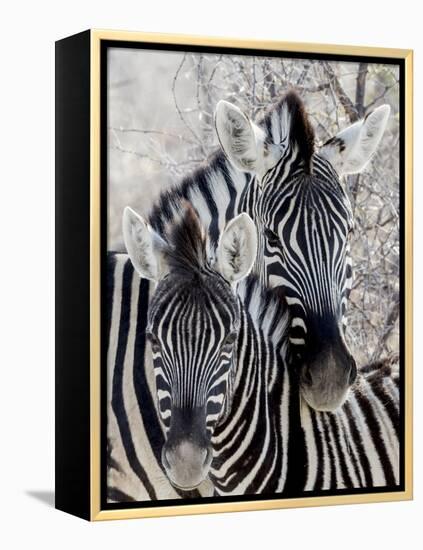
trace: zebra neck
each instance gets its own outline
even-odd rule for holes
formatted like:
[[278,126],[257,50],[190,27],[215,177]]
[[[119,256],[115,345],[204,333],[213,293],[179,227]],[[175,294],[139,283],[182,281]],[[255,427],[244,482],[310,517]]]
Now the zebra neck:
[[[238,286],[238,297],[241,315],[241,321],[239,335],[236,347],[236,355],[235,376],[233,386],[233,394],[243,396],[244,402],[249,403],[249,398],[253,392],[267,395],[265,408],[269,405],[269,401],[274,399],[273,393],[278,386],[277,394],[284,379],[286,361],[288,354],[289,330],[289,316],[286,304],[280,298],[276,292],[263,287],[256,276],[251,275]],[[278,396],[272,406],[279,407],[280,403]],[[249,394],[245,393],[245,388],[249,388]],[[232,411],[237,411],[236,407],[231,407]],[[273,414],[266,409],[265,414]],[[251,408],[250,415],[254,414]]]
[[271,289],[262,285],[258,277],[254,273],[242,281],[237,288],[238,297],[241,310],[249,315],[242,321],[252,326],[257,335],[256,338],[264,347],[269,342],[283,359],[287,356],[287,348],[289,340],[289,314],[287,305],[284,298],[278,289]]
[[149,216],[149,222],[154,229],[165,238],[168,232],[180,218],[183,207],[187,202],[193,206],[199,216],[202,227],[207,231],[212,245],[216,245],[220,233],[228,221],[240,212],[240,198],[250,176],[234,168],[226,158],[223,152],[220,150],[210,156],[206,163],[176,184],[170,191],[163,192],[155,203]]
[[[276,314],[282,306],[277,302],[273,303],[255,278],[249,279],[239,287],[240,297],[241,321],[238,340],[236,345],[235,372],[228,413],[216,427],[213,437],[214,464],[210,476],[218,494],[237,494],[275,492],[282,492],[286,479],[287,463],[288,429],[287,416],[283,409],[287,398],[284,383],[286,379],[280,334],[284,334],[287,314],[283,308],[280,318]],[[282,329],[277,323],[282,320]]]

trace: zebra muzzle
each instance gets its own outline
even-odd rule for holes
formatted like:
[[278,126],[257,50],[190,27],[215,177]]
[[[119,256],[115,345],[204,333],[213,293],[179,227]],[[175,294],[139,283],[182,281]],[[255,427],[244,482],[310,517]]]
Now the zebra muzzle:
[[345,401],[348,395],[349,389],[356,379],[357,373],[356,362],[348,352],[343,353],[335,352],[330,349],[319,355],[302,366],[300,377],[300,383],[302,395],[308,404],[315,410],[328,412],[337,410]]
[[165,444],[162,451],[162,462],[170,482],[176,487],[183,490],[190,490],[198,486],[207,478],[213,455],[211,447],[201,447],[190,441],[186,440],[181,441],[171,446]]

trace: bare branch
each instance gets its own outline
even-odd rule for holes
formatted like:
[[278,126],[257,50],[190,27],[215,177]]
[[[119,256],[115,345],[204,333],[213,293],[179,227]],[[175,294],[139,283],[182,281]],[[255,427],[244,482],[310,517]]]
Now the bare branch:
[[363,117],[365,113],[364,103],[366,90],[366,80],[368,69],[368,63],[360,62],[357,76],[356,81],[355,107],[359,116],[359,117]]
[[166,131],[154,130],[144,130],[136,128],[125,128],[109,127],[108,130],[110,131],[124,133],[132,133],[147,134],[160,135],[180,140],[192,145],[196,142],[186,137],[181,134],[173,134]]
[[185,52],[184,55],[179,66],[178,67],[172,82],[172,94],[176,110],[181,120],[185,126],[194,137],[203,154],[206,154],[201,140],[197,134],[193,129],[188,123],[183,115],[178,102],[176,95],[176,85],[180,72],[182,68],[185,63],[187,55]]
[[328,62],[323,62],[323,66],[328,77],[331,85],[335,93],[342,105],[345,111],[351,122],[355,122],[359,119],[359,115],[356,108],[347,94],[343,88],[330,63]]

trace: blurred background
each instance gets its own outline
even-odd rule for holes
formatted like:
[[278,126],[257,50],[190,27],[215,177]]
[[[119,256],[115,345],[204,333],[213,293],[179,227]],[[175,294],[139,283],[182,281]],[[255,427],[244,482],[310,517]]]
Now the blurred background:
[[388,103],[391,107],[391,117],[383,139],[371,163],[362,174],[347,177],[345,181],[355,217],[355,227],[351,245],[354,274],[353,288],[349,302],[347,339],[356,360],[362,364],[398,353],[399,347],[399,71],[398,65],[338,62],[304,59],[254,57],[115,48],[108,51],[108,250],[124,251],[121,233],[122,208],[129,205],[145,216],[161,191],[176,183],[206,158],[218,145],[213,123],[214,108],[220,99],[225,99],[237,105],[254,119],[290,87],[294,87],[304,100],[315,129],[317,142],[323,142],[380,104]]

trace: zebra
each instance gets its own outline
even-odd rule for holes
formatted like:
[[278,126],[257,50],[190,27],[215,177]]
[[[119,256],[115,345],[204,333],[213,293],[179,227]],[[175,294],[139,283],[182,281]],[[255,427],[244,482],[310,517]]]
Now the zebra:
[[282,288],[291,310],[291,332],[290,337],[292,361],[296,363],[302,395],[310,406],[319,411],[333,411],[341,406],[357,375],[357,366],[345,339],[345,313],[352,280],[352,266],[349,247],[349,240],[354,224],[350,201],[340,179],[343,175],[361,172],[370,160],[382,138],[390,113],[389,105],[382,105],[329,140],[316,151],[314,132],[301,99],[296,93],[290,92],[269,110],[259,125],[254,124],[239,108],[225,101],[218,102],[215,115],[215,124],[221,147],[234,166],[251,177],[241,196],[241,210],[248,212],[258,227],[259,245],[256,269],[264,284]]
[[[259,227],[261,211],[257,213],[250,197],[261,189],[256,183],[260,178],[255,173],[245,171],[245,166],[236,166],[224,146],[222,150],[217,152],[193,174],[185,178],[170,191],[162,194],[149,216],[149,222],[162,239],[166,239],[167,232],[179,218],[182,204],[187,201],[191,203],[200,217],[203,226],[208,235],[212,251],[216,246],[222,229],[235,214],[244,211],[249,212]],[[284,157],[281,137],[282,129],[289,127],[288,121],[295,119],[295,101],[288,95],[274,105],[257,125],[250,123],[245,115],[241,115],[262,139],[266,149],[266,168],[272,163],[276,166]],[[291,323],[291,345],[298,343],[299,337],[294,332],[301,330],[301,321],[298,314]],[[341,144],[343,139],[350,146],[354,143],[346,129],[331,141],[335,148]],[[118,442],[125,428],[110,421],[111,440]],[[144,280],[140,290],[145,311],[148,307],[150,288],[148,281]],[[216,129],[222,144],[222,107],[220,103],[216,115]],[[331,147],[328,142],[326,153],[335,166],[337,155],[329,155]],[[285,140],[288,146],[292,139],[295,150],[297,138],[290,134]],[[286,291],[289,307],[294,308],[296,304]],[[275,274],[270,273],[270,284],[281,283],[275,279]],[[264,250],[262,243],[262,231],[259,231],[259,250]],[[111,355],[109,372],[113,372],[114,359]],[[278,269],[279,257],[272,268],[276,273]],[[258,273],[265,262],[257,261]],[[374,138],[370,144],[374,149],[378,145]],[[268,240],[270,230],[266,227],[265,234]],[[371,156],[372,151],[367,146],[367,156]],[[346,272],[350,269],[346,257]],[[145,353],[145,359],[148,363],[149,353]],[[375,125],[367,123],[370,129]],[[371,119],[373,115],[369,115],[366,120]],[[339,154],[349,149],[344,148]],[[358,139],[359,144],[364,140]],[[314,159],[319,155],[313,154]],[[309,399],[311,406],[314,403]]]
[[212,492],[210,484],[205,484],[198,490],[190,492],[182,492],[172,486],[166,476],[161,463],[161,449],[164,442],[163,427],[160,421],[156,407],[156,388],[150,362],[145,360],[150,354],[150,347],[145,338],[145,329],[150,288],[148,279],[141,279],[134,270],[128,255],[121,253],[108,253],[106,279],[107,294],[106,299],[107,385],[107,502],[119,502],[142,501],[210,496]]
[[[135,278],[131,262],[139,275],[160,281],[150,303],[147,331],[153,348],[156,402],[152,396],[154,383],[137,380],[136,372],[145,368],[142,361],[136,366],[137,357],[133,349],[125,354],[133,364],[129,382],[135,389],[127,389],[120,374],[112,385],[112,393],[145,392],[133,410],[142,417],[143,431],[128,423],[135,441],[161,418],[161,453],[156,449],[147,477],[162,469],[183,497],[198,495],[193,488],[207,477],[211,480],[213,493],[219,495],[256,494],[302,494],[308,491],[357,487],[396,486],[399,479],[398,452],[398,381],[389,368],[368,369],[358,378],[347,402],[335,413],[314,411],[300,396],[292,371],[286,363],[288,343],[289,310],[278,289],[264,289],[256,276],[248,274],[254,262],[257,245],[254,226],[246,214],[242,214],[227,225],[219,240],[216,259],[211,263],[207,257],[205,238],[195,215],[190,209],[167,243],[134,212],[125,210],[125,240],[131,260],[124,256],[117,278],[122,284],[113,286],[115,293],[136,304],[125,329],[132,338],[145,337],[137,328],[144,325],[139,313],[145,314],[139,290],[145,279]],[[131,440],[122,442],[126,454],[134,464]],[[149,452],[150,433],[140,442],[147,447],[139,451],[139,456]],[[120,487],[110,486],[111,495],[126,495]],[[147,480],[139,476],[138,486],[143,487]],[[115,475],[109,482],[119,482]],[[119,471],[119,467],[112,465],[111,470]]]
[[[210,254],[215,250],[221,232],[228,221],[241,212],[248,213],[259,229],[259,251],[254,270],[261,278],[263,283],[282,287],[293,313],[290,339],[293,359],[297,364],[303,396],[316,410],[334,410],[342,404],[356,375],[356,365],[344,337],[345,312],[352,279],[352,267],[349,252],[349,235],[353,227],[351,208],[347,195],[340,182],[342,174],[356,173],[364,168],[378,146],[389,116],[389,105],[378,107],[364,119],[343,130],[315,152],[314,133],[301,100],[295,92],[290,91],[270,108],[256,125],[236,107],[225,101],[218,102],[215,115],[215,127],[221,146],[202,166],[160,196],[151,210],[148,221],[152,228],[165,240],[187,201],[194,207],[209,238]],[[335,242],[330,242],[331,236],[335,236]]]
[[[163,428],[154,408],[154,395],[151,360],[151,346],[144,336],[146,316],[153,288],[148,278],[138,278],[126,254],[108,253],[106,310],[108,311],[107,348],[108,394],[107,398],[108,410],[107,431],[108,447],[107,472],[108,500],[113,501],[170,499],[174,498],[207,496],[213,493],[209,483],[203,484],[200,489],[183,493],[171,485],[163,470],[160,455],[164,440]],[[240,211],[240,196],[251,178],[234,167],[221,150],[216,150],[202,166],[176,184],[171,190],[163,192],[151,210],[148,221],[160,238],[166,240],[168,233],[180,216],[181,209],[187,201],[198,213],[212,249],[216,247],[221,232],[229,220]],[[129,327],[136,325],[137,329],[128,334]],[[135,438],[130,429],[137,425]]]

